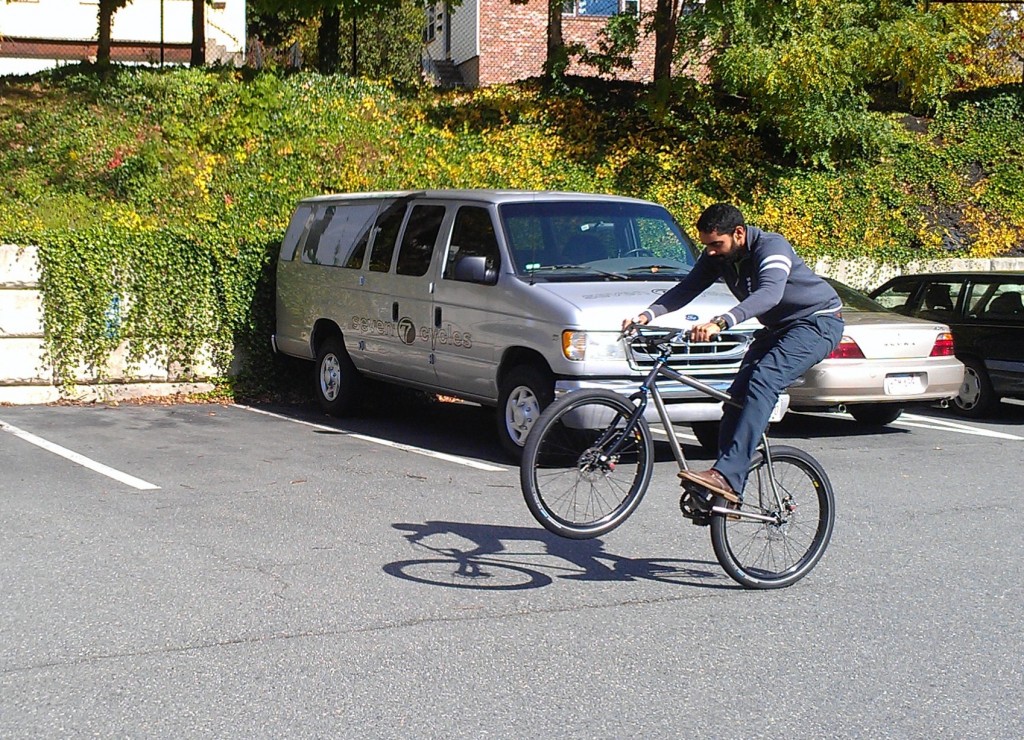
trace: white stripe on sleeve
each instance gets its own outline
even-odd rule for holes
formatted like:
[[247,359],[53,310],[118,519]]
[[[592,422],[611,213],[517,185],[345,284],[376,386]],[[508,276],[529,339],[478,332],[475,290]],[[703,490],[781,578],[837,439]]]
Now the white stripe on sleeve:
[[759,274],[771,269],[782,269],[787,275],[791,272],[792,262],[790,259],[781,255],[774,255],[766,258],[760,265]]

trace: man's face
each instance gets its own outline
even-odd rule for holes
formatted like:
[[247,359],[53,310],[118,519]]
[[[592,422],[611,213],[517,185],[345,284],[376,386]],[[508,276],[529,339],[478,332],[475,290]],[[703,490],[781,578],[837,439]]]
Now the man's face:
[[699,241],[705,246],[705,250],[709,256],[731,262],[736,260],[742,255],[745,244],[745,227],[738,226],[731,232],[722,235],[718,231],[704,232],[698,232]]

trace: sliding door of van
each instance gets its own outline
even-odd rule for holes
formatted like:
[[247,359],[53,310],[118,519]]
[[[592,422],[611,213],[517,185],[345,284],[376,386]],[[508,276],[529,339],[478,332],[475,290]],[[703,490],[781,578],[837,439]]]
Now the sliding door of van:
[[441,277],[435,289],[432,325],[436,369],[439,387],[477,400],[492,400],[496,398],[496,370],[500,349],[496,344],[496,325],[500,323],[507,308],[496,283],[501,267],[501,259],[494,224],[489,209],[480,206],[462,205],[456,212]]

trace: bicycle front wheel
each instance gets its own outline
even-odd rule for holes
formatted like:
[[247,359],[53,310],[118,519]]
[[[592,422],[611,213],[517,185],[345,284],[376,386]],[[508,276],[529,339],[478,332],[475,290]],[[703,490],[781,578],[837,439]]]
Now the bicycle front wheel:
[[789,586],[804,577],[817,564],[828,545],[834,525],[834,495],[830,481],[819,463],[807,453],[796,448],[781,445],[770,448],[775,482],[773,487],[767,461],[760,451],[754,458],[743,494],[742,510],[773,518],[770,522],[745,518],[733,519],[719,514],[711,518],[711,538],[716,557],[728,575],[745,587],[755,589],[771,589]]
[[606,533],[623,523],[637,507],[650,483],[653,467],[653,443],[648,423],[641,417],[630,423],[635,407],[628,399],[611,391],[594,390],[569,393],[546,409],[528,435],[520,468],[521,484],[527,506],[539,523],[555,534],[572,539],[592,538]]

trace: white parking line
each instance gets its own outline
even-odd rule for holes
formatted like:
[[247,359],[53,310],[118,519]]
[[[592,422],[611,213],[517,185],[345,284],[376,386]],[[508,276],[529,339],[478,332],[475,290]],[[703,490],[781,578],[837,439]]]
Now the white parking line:
[[1016,441],[1024,441],[1024,437],[1002,432],[987,429],[959,422],[944,420],[926,416],[905,413],[892,423],[894,425],[948,431],[964,434]]
[[0,420],[0,430],[10,433],[30,443],[82,466],[123,483],[139,490],[158,490],[160,487],[105,465],[6,423]]
[[505,472],[505,468],[466,458],[395,442],[388,440],[351,432],[338,428],[292,418],[271,412],[243,405],[236,404],[237,408],[275,418],[311,427],[320,430],[343,434],[353,438],[425,456],[430,457],[489,472]]
[[[651,433],[668,439],[668,435],[661,424],[650,425]],[[696,442],[697,438],[692,434],[675,430],[676,439],[684,439]]]

